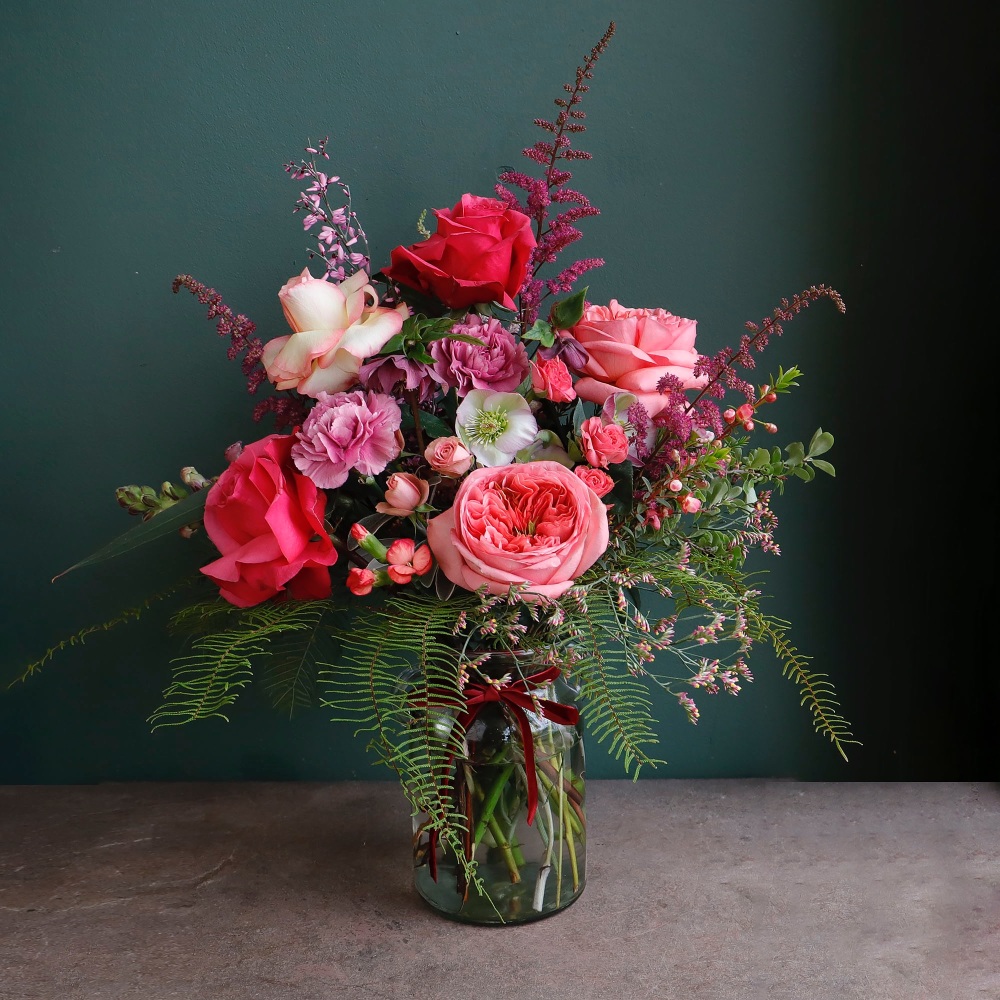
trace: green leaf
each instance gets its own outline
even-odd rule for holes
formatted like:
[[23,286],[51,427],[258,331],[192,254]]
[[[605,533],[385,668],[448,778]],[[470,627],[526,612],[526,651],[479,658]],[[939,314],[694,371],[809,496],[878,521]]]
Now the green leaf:
[[583,315],[584,308],[588,287],[585,287],[568,298],[554,304],[549,312],[549,319],[553,328],[557,330],[564,330],[569,329],[579,322]]
[[555,341],[555,336],[551,325],[543,320],[536,320],[529,329],[521,334],[521,339],[525,341],[538,340],[543,347],[552,347]]
[[834,438],[832,434],[823,431],[820,427],[813,436],[810,442],[808,454],[814,456],[822,454],[830,450],[834,443]]
[[175,533],[184,525],[201,522],[202,512],[209,489],[204,487],[153,516],[149,521],[142,521],[87,557],[52,577],[53,582],[73,570],[96,564],[124,554],[166,535]]
[[835,470],[832,464],[824,460],[814,460],[812,464],[815,468],[826,473],[835,478]]

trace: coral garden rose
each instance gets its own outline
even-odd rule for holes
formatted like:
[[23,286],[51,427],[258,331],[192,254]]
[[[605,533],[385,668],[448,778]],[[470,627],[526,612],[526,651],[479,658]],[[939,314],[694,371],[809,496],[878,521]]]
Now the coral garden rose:
[[286,320],[294,331],[292,335],[274,339],[265,344],[261,360],[270,381],[280,390],[293,389],[314,399],[319,393],[344,391],[357,383],[362,362],[380,351],[389,340],[400,331],[409,309],[402,304],[393,309],[378,306],[378,297],[365,271],[359,271],[339,284],[322,278],[314,278],[306,267],[299,276],[291,278],[278,292]]
[[536,394],[543,396],[556,403],[569,402],[577,398],[570,373],[564,362],[558,358],[547,359],[543,357],[537,357],[530,365],[532,387]]
[[383,271],[392,280],[437,299],[449,308],[458,309],[495,301],[508,310],[516,308],[513,297],[518,293],[526,277],[530,256],[536,244],[530,218],[493,198],[464,194],[452,209],[433,210],[438,222],[436,232],[425,240],[407,247],[397,247],[391,251],[389,267]]
[[472,592],[485,585],[490,594],[505,595],[512,585],[525,584],[524,597],[555,598],[563,594],[605,551],[609,542],[607,511],[597,494],[563,465],[548,460],[500,467],[475,469],[462,481],[451,508],[427,522],[427,541],[442,573],[455,584]]
[[600,469],[584,465],[574,466],[573,473],[600,497],[607,495],[614,487],[614,482],[609,474]]
[[663,309],[626,308],[613,298],[608,306],[588,305],[580,321],[568,332],[587,352],[589,360],[577,370],[580,376],[575,386],[578,397],[601,405],[612,394],[623,391],[633,393],[653,417],[667,406],[668,396],[657,392],[657,384],[666,374],[681,379],[684,388],[699,388],[706,384],[707,376],[693,376],[692,370],[699,356],[695,349],[696,321],[676,316]]
[[326,495],[307,477],[299,473],[290,459],[294,436],[274,434],[246,446],[207,493],[204,518],[206,533],[222,555],[200,570],[219,586],[222,598],[239,607],[251,607],[283,592],[296,599],[324,599],[331,594],[329,567],[337,561],[337,553],[324,526]]

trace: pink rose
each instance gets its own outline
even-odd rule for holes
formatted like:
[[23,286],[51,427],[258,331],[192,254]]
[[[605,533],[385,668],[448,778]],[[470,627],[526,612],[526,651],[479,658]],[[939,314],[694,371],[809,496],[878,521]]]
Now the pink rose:
[[411,473],[393,473],[388,476],[384,502],[376,503],[376,510],[381,513],[397,516],[408,516],[428,500],[430,487],[428,482]]
[[600,497],[606,496],[614,487],[614,482],[610,475],[600,469],[584,465],[578,465],[573,470],[574,474]]
[[568,333],[587,351],[589,359],[577,370],[582,377],[576,382],[576,391],[580,398],[600,404],[615,392],[633,392],[653,417],[667,406],[668,395],[657,392],[657,384],[664,375],[671,375],[679,378],[685,388],[700,388],[706,384],[707,376],[692,376],[692,370],[699,356],[695,349],[696,321],[675,316],[663,309],[625,308],[612,298],[609,306],[587,306],[581,319]]
[[529,372],[529,361],[523,344],[496,319],[471,314],[452,327],[451,334],[476,338],[480,342],[475,344],[448,337],[435,340],[429,345],[429,352],[434,359],[433,370],[434,377],[442,386],[455,388],[458,398],[464,398],[471,389],[487,389],[497,392],[514,392]]
[[553,402],[569,402],[576,398],[576,394],[570,373],[564,362],[558,358],[548,359],[537,357],[531,364],[532,387],[537,394],[545,396]]
[[401,328],[409,309],[402,304],[393,309],[378,306],[378,297],[365,272],[360,270],[340,284],[321,278],[313,278],[307,268],[297,277],[292,278],[278,291],[285,317],[295,333],[271,340],[264,346],[261,360],[270,381],[280,390],[293,389],[314,399],[321,392],[341,392],[357,383],[361,362],[377,353]]
[[326,497],[309,478],[297,472],[291,460],[293,436],[274,434],[244,447],[238,457],[219,477],[207,494],[204,518],[206,532],[222,556],[200,570],[219,585],[222,598],[239,607],[252,607],[286,590],[295,599],[324,599],[331,594],[329,567],[337,561],[337,553],[324,525]]
[[460,478],[468,471],[474,460],[472,453],[464,446],[459,438],[455,436],[435,438],[425,449],[424,457],[434,471],[447,478]]
[[605,424],[598,415],[586,419],[582,422],[579,433],[581,449],[589,465],[603,468],[625,461],[628,456],[629,444],[623,428],[614,422]]
[[513,584],[526,584],[525,594],[543,598],[558,598],[603,554],[609,544],[608,512],[598,496],[574,474],[555,461],[541,461],[476,469],[459,485],[452,507],[427,522],[427,542],[445,577],[470,592],[485,586],[491,594],[505,595]]
[[433,210],[437,220],[437,232],[427,239],[407,247],[392,249],[390,266],[382,271],[392,280],[436,298],[449,308],[458,309],[495,301],[508,310],[516,308],[513,299],[524,283],[531,254],[536,244],[530,218],[495,199],[465,193],[454,208]]

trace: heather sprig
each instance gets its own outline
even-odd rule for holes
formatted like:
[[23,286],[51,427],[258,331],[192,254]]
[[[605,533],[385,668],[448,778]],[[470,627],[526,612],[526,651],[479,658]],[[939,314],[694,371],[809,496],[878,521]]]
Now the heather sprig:
[[[562,85],[569,97],[554,99],[559,111],[554,121],[535,119],[533,124],[553,136],[548,140],[540,140],[522,150],[522,155],[543,167],[543,177],[537,178],[521,171],[507,170],[501,173],[494,191],[508,206],[523,212],[534,220],[537,241],[529,266],[529,277],[519,295],[519,320],[523,329],[528,329],[538,316],[541,304],[547,295],[567,293],[583,274],[604,264],[603,258],[594,257],[579,259],[551,278],[542,280],[538,274],[545,265],[552,264],[567,247],[583,236],[575,224],[583,218],[598,215],[599,211],[583,193],[566,186],[574,175],[564,166],[571,161],[591,159],[590,152],[572,148],[571,136],[586,131],[582,121],[587,115],[578,106],[589,87],[586,81],[592,78],[594,65],[606,49],[615,31],[613,20],[600,40],[577,69],[574,83]],[[507,185],[511,185],[525,192],[523,204]],[[552,204],[565,207],[550,219]]]
[[[308,232],[320,226],[316,235],[317,249],[307,251],[310,258],[320,257],[324,261],[327,277],[335,281],[341,281],[361,269],[368,271],[371,265],[367,237],[353,209],[350,188],[339,176],[330,176],[320,170],[314,159],[285,163],[284,170],[294,179],[313,182],[300,195],[293,208],[294,213],[305,212],[302,222],[304,230]],[[326,148],[329,136],[305,148],[306,153],[329,160]],[[334,207],[330,200],[331,188],[339,191],[343,203]]]

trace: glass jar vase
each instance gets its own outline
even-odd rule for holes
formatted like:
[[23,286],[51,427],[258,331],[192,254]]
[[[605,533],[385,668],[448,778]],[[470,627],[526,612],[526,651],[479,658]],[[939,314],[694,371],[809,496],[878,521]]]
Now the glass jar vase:
[[[455,717],[465,730],[462,751],[449,764],[445,785],[457,815],[463,816],[460,853],[440,835],[425,813],[413,816],[415,885],[420,896],[439,914],[476,925],[521,923],[549,916],[569,906],[584,891],[586,858],[585,775],[583,732],[575,702],[576,691],[555,667],[533,664],[529,655],[494,651],[469,675],[464,688],[466,711]],[[462,857],[475,863],[470,870]]]

